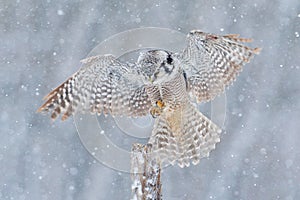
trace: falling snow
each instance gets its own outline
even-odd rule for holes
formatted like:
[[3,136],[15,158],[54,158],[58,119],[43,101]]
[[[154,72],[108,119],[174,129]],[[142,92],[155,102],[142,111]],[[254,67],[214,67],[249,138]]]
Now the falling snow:
[[[78,134],[72,118],[64,122],[57,121],[53,122],[46,116],[36,113],[43,97],[80,67],[80,60],[86,57],[93,48],[110,36],[129,29],[143,27],[165,27],[185,33],[192,29],[223,34],[235,33],[255,39],[249,46],[263,48],[262,52],[249,64],[244,67],[233,86],[226,90],[226,112],[224,123],[219,125],[223,130],[221,142],[210,155],[209,159],[202,159],[199,165],[183,169],[176,167],[165,168],[162,174],[163,199],[300,199],[300,148],[299,144],[300,76],[299,64],[300,40],[300,5],[298,0],[252,1],[189,1],[108,1],[100,0],[83,1],[79,0],[53,1],[15,1],[1,1],[0,16],[0,54],[1,69],[0,78],[0,125],[0,200],[27,199],[54,199],[58,200],[73,199],[130,199],[131,183],[130,174],[107,167],[107,163],[98,162],[94,156],[115,148],[112,144],[97,147],[91,152],[87,151]],[[115,122],[109,117],[99,118],[100,125],[107,128],[105,132],[99,132],[97,136],[105,136],[119,148],[129,151],[133,142],[146,143],[146,138],[133,137],[118,130]],[[214,104],[201,104],[208,118],[212,112],[218,113],[219,107]],[[111,155],[107,155],[112,161],[116,161]],[[97,138],[91,138],[100,144]]]
[[57,10],[57,15],[65,15],[64,11],[62,10]]

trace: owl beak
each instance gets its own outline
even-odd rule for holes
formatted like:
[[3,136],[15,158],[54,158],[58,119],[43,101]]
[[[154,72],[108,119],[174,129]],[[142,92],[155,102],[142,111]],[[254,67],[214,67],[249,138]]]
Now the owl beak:
[[153,78],[151,77],[149,77],[149,82],[153,83]]

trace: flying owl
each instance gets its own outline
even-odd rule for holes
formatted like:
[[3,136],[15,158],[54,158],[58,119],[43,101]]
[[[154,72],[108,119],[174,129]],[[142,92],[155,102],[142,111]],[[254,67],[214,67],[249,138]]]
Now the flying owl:
[[149,141],[152,146],[153,152],[161,162],[173,164],[177,163],[181,167],[189,166],[192,162],[195,166],[201,158],[208,156],[210,152],[220,140],[221,129],[196,109],[195,104],[212,100],[218,95],[223,92],[225,88],[233,82],[244,64],[248,63],[252,57],[260,52],[260,48],[250,48],[241,43],[251,42],[251,39],[239,38],[238,34],[224,35],[217,35],[194,30],[187,35],[187,46],[181,53],[175,53],[163,50],[153,50],[142,52],[135,63],[122,63],[112,55],[101,55],[87,58],[82,61],[83,65],[81,69],[45,97],[45,102],[38,110],[39,112],[50,111],[52,119],[56,119],[61,113],[63,121],[75,112],[89,112],[93,114],[110,114],[114,116],[125,116],[136,117],[150,114],[156,119]]

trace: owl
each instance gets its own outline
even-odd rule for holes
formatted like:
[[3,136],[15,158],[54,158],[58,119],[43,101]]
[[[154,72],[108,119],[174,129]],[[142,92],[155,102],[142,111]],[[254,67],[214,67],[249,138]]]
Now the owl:
[[260,48],[250,48],[242,43],[251,42],[251,39],[239,38],[239,35],[234,34],[222,36],[203,32],[195,29],[187,35],[187,45],[181,52],[177,53],[158,49],[142,52],[135,63],[123,63],[112,55],[99,55],[82,60],[83,66],[77,72],[45,97],[45,102],[37,111],[42,112],[51,112],[51,119],[56,119],[61,114],[64,121],[72,114],[78,112],[88,112],[94,114],[109,114],[113,116],[123,116],[136,117],[150,115],[155,119],[154,126],[149,141],[152,146],[153,153],[160,162],[168,164],[177,164],[181,167],[187,167],[191,163],[195,165],[213,149],[220,140],[221,129],[199,111],[196,107],[197,103],[210,101],[223,92],[226,87],[231,84],[242,69],[243,65],[249,62],[252,57],[260,52]]

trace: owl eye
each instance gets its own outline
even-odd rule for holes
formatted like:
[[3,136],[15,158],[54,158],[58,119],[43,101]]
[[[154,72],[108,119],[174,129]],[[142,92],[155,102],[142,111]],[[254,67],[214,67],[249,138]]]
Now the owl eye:
[[171,65],[173,61],[173,60],[170,55],[168,55],[167,60],[167,64]]

